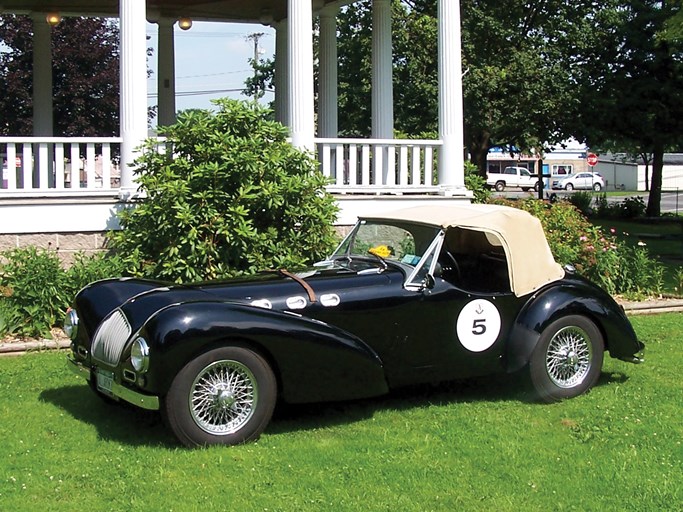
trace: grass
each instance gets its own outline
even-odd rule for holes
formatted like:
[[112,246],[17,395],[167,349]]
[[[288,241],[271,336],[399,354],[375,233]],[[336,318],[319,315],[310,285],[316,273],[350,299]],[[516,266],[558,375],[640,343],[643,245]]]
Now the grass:
[[585,396],[553,405],[531,404],[510,379],[483,379],[431,388],[414,388],[385,398],[336,404],[301,406],[281,409],[259,442],[237,447],[188,450],[178,445],[154,414],[102,403],[83,382],[65,370],[65,353],[35,353],[16,358],[0,358],[0,461],[0,509],[5,510],[203,510],[398,510],[531,511],[608,510],[679,510],[683,499],[683,424],[681,420],[682,388],[680,382],[682,322],[679,314],[632,318],[637,332],[647,346],[645,365],[636,366],[607,358],[599,386]]
[[664,279],[664,291],[668,294],[683,296],[683,271],[683,222],[665,218],[658,222],[636,220],[589,219],[595,224],[601,227],[608,232],[614,228],[616,237],[629,245],[634,246],[640,244],[645,244],[651,256],[655,257],[665,268]]

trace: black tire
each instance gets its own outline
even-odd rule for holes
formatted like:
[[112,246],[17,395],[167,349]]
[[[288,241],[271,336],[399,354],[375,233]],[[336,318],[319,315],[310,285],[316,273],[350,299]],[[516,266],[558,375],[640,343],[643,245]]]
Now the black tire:
[[268,363],[256,352],[242,346],[229,346],[211,350],[188,362],[175,377],[162,404],[162,414],[167,424],[181,442],[189,447],[219,444],[232,445],[248,442],[258,438],[270,421],[276,401],[277,389],[276,379]]
[[531,189],[528,187],[521,187],[523,192],[527,192]]
[[505,182],[501,181],[499,181],[495,183],[495,189],[497,192],[501,192],[504,191],[505,187]]
[[544,329],[529,362],[529,375],[531,383],[539,399],[545,402],[553,402],[575,397],[586,392],[596,383],[601,371],[604,354],[604,341],[601,333],[594,323],[585,317],[576,315],[569,315],[556,320]]
[[599,184],[601,183],[594,183],[593,188],[594,191],[596,192],[600,192],[602,188],[603,187]]
[[565,190],[569,191],[573,191],[574,187],[573,184],[569,183],[565,186]]
[[534,191],[538,192],[538,191],[540,187],[540,181],[537,181],[534,185],[533,190],[534,188]]

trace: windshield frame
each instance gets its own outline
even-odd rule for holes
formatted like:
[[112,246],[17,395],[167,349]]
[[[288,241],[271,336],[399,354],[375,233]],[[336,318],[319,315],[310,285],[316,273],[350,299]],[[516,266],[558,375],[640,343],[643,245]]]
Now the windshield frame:
[[[445,231],[438,226],[414,222],[399,221],[387,219],[360,219],[353,228],[338,245],[329,257],[318,265],[322,265],[344,260],[351,261],[355,258],[360,259],[377,259],[377,263],[381,265],[376,272],[381,273],[387,264],[399,268],[405,274],[404,288],[408,290],[424,290],[427,275],[433,276],[445,235]],[[384,258],[374,253],[356,253],[352,252],[359,232],[365,226],[388,226],[405,230],[413,237],[413,242],[416,243],[415,231],[422,234],[421,245],[425,248],[422,254],[414,254],[419,260],[412,262],[408,262],[401,259]]]

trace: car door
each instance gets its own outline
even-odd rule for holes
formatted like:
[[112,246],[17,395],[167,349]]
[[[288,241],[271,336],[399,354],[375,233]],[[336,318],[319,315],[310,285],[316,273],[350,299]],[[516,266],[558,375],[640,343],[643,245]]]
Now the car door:
[[592,187],[592,176],[587,173],[579,173],[576,178],[575,187],[576,188],[584,189],[588,189]]

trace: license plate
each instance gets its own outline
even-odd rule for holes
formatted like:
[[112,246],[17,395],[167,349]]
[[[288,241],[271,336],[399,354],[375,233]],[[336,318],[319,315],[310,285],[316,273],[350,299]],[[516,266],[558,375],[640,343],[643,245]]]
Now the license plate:
[[96,369],[96,374],[97,390],[101,391],[110,395],[112,394],[113,380],[113,372],[105,371],[100,369]]

